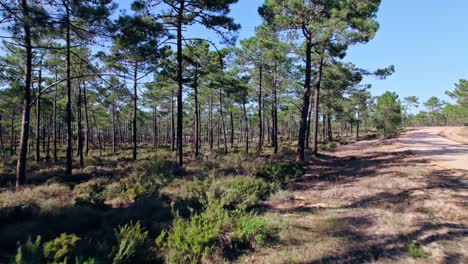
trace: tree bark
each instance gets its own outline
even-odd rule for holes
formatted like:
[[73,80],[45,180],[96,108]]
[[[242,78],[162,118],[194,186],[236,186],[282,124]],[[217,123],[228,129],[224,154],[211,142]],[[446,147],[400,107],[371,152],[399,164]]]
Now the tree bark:
[[306,43],[306,59],[305,80],[303,92],[303,99],[302,97],[303,102],[301,112],[301,117],[299,127],[298,143],[296,151],[296,161],[305,161],[305,139],[306,134],[307,118],[309,107],[310,102],[311,78],[311,53],[312,45],[310,36],[308,36]]
[[200,129],[199,131],[200,126],[199,125],[200,121],[198,103],[198,74],[197,70],[195,70],[195,74],[193,86],[194,92],[194,107],[195,105],[194,114],[194,132],[195,130],[194,139],[194,156],[196,159],[199,155],[199,143],[200,145],[199,139]]
[[42,84],[42,57],[39,63],[38,84],[38,94],[36,100],[36,136],[35,157],[35,161],[40,161],[40,146],[41,134],[40,130],[41,126],[41,104]]
[[183,166],[183,78],[183,70],[182,37],[182,28],[184,11],[184,7],[185,1],[179,1],[180,5],[178,9],[177,20],[177,81],[178,85],[177,96],[177,161],[179,166]]
[[89,115],[88,106],[88,102],[86,85],[83,86],[83,90],[85,113],[85,121],[86,125],[85,134],[85,153],[87,157],[89,154],[90,134]]
[[134,68],[133,91],[133,110],[132,131],[132,140],[133,144],[132,159],[135,161],[137,158],[137,115],[138,107],[137,109],[138,96],[137,91],[138,71],[138,62],[135,62]]
[[262,61],[259,66],[259,79],[258,94],[258,98],[257,102],[258,106],[258,138],[257,153],[260,153],[262,150],[263,138],[263,134],[262,105],[262,92],[263,66]]
[[31,20],[29,12],[29,8],[27,0],[21,0],[21,7],[23,15],[24,43],[26,60],[25,69],[25,80],[23,100],[23,108],[21,130],[20,147],[18,157],[16,173],[16,189],[25,184],[26,180],[26,165],[27,147],[29,138],[30,114],[31,92],[32,63],[32,59],[31,28]]
[[71,48],[70,25],[71,21],[70,15],[70,11],[69,0],[64,0],[63,2],[65,7],[66,13],[66,80],[67,97],[66,108],[66,119],[67,131],[66,164],[66,175],[70,176],[72,173],[72,166],[73,162],[72,149],[73,147],[72,142],[73,138],[72,127],[72,117],[71,94]]
[[278,105],[277,94],[277,65],[276,62],[273,68],[273,73],[272,94],[272,127],[271,131],[272,135],[272,144],[274,151],[275,154],[278,153],[278,123],[277,114],[278,110],[277,105]]
[[83,146],[83,138],[82,117],[82,92],[81,83],[82,82],[78,81],[78,88],[77,113],[77,119],[78,139],[78,143],[77,152],[79,159],[79,167],[82,168],[84,167]]
[[312,151],[314,155],[318,153],[318,129],[319,117],[318,115],[320,99],[320,89],[322,73],[324,54],[324,50],[322,50],[322,54],[320,56],[317,68],[317,74],[316,78],[314,82],[314,110],[313,137],[313,147]]

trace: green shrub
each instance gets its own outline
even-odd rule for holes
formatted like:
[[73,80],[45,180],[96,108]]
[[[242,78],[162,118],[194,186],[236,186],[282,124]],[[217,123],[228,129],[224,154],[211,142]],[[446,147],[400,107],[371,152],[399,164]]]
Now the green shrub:
[[17,250],[17,253],[15,257],[15,263],[18,264],[30,264],[43,263],[43,260],[41,236],[37,236],[35,242],[32,242],[30,238],[24,245],[20,245]]
[[44,256],[48,262],[57,263],[61,263],[65,262],[66,263],[68,259],[73,259],[75,249],[80,238],[74,234],[70,234],[62,233],[60,236],[51,241],[44,243],[43,252]]
[[91,205],[99,207],[103,207],[105,199],[102,192],[104,191],[106,181],[97,179],[93,180],[79,184],[75,186],[73,191],[75,204],[82,205]]
[[224,179],[217,182],[213,185],[213,189],[219,198],[224,208],[231,209],[238,209],[245,210],[259,204],[259,202],[267,197],[272,189],[270,185],[262,179],[257,178],[250,176],[238,176],[230,178]]
[[261,167],[255,172],[255,176],[262,178],[268,181],[277,183],[282,184],[292,179],[296,178],[300,176],[304,173],[304,167],[302,163],[276,163],[274,164],[268,164]]
[[145,163],[144,167],[146,175],[152,177],[156,176],[161,178],[164,180],[169,180],[182,173],[183,173],[183,170],[175,161],[155,158],[153,158]]
[[425,252],[423,248],[419,245],[415,243],[412,242],[408,244],[408,249],[409,255],[413,258],[425,258],[429,256],[429,253]]
[[156,240],[157,246],[163,248],[166,252],[166,260],[170,263],[198,263],[212,254],[214,247],[218,243],[223,230],[231,223],[228,213],[221,207],[219,203],[211,203],[203,213],[193,215],[190,219],[184,219],[177,215],[173,221],[172,228],[168,231],[163,231]]
[[248,243],[254,243],[257,245],[265,245],[272,236],[267,224],[265,220],[260,217],[256,217],[249,216],[245,217],[239,217],[238,224],[238,230],[236,235],[238,242],[243,244]]
[[267,225],[264,219],[245,214],[241,211],[229,211],[224,208],[221,201],[215,198],[213,193],[208,193],[208,203],[204,211],[200,213],[192,215],[189,219],[185,219],[176,214],[171,229],[162,232],[155,241],[156,245],[164,251],[167,263],[199,263],[206,259],[214,254],[214,249],[221,249],[216,252],[225,252],[224,249],[228,248],[231,252],[238,249],[238,245],[245,249],[245,245],[262,245],[266,243],[271,236]]
[[146,258],[145,253],[145,249],[148,239],[148,231],[144,231],[139,221],[135,224],[132,223],[120,226],[118,230],[115,230],[115,235],[117,239],[118,243],[118,248],[113,259],[113,264],[132,263],[141,263]]

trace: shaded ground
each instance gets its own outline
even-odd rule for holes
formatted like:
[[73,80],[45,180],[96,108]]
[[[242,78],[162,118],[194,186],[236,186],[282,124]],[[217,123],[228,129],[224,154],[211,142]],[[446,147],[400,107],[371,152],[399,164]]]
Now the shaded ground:
[[[278,242],[273,246],[259,250],[240,260],[246,263],[396,263],[468,263],[468,201],[467,176],[464,171],[450,170],[435,166],[425,159],[408,150],[396,140],[373,140],[342,147],[335,152],[318,157],[314,163],[310,165],[306,175],[270,199],[268,218],[280,228]],[[423,250],[424,254],[417,254],[414,248]]]

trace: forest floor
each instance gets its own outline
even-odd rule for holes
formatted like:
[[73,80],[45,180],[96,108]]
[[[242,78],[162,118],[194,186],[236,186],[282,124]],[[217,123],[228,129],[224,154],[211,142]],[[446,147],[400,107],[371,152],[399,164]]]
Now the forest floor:
[[[323,146],[322,154],[315,157],[308,156],[304,175],[290,180],[265,201],[258,197],[258,207],[247,213],[264,219],[273,237],[266,243],[259,243],[230,257],[209,258],[207,262],[273,263],[468,263],[468,172],[438,165],[431,157],[409,150],[403,139],[372,139],[350,144]],[[174,167],[173,153],[166,149],[141,148],[138,162],[133,162],[128,158],[131,153],[127,150],[115,155],[91,156],[85,160],[86,168],[76,170],[71,178],[63,174],[63,160],[57,163],[31,162],[28,168],[30,175],[27,186],[18,192],[13,191],[15,159],[11,158],[1,160],[0,181],[0,263],[6,263],[16,252],[17,243],[41,235],[46,242],[64,232],[76,234],[82,238],[82,246],[87,250],[85,256],[97,256],[110,253],[115,245],[114,230],[125,224],[139,221],[150,234],[150,245],[162,230],[171,226],[174,209],[186,218],[202,209],[199,200],[208,192],[230,183],[232,179],[252,181],[252,177],[264,166],[294,164],[295,144],[284,141],[279,154],[272,154],[270,148],[265,148],[263,155],[250,154],[246,155],[240,147],[231,150],[227,155],[218,150],[203,150],[203,156],[196,160],[188,157],[185,169]],[[152,170],[162,174],[162,188],[156,193],[140,198],[136,198],[135,193],[139,177]],[[225,194],[243,195],[247,190],[237,190],[235,186],[231,186],[232,191]]]
[[372,140],[339,147],[335,152],[326,152],[309,165],[305,175],[271,198],[267,203],[268,218],[279,227],[278,242],[270,247],[264,248],[240,260],[246,263],[361,263],[365,262],[392,263],[468,263],[468,176],[466,171],[456,170],[439,167],[423,156],[419,156],[410,151],[397,139],[389,140]]

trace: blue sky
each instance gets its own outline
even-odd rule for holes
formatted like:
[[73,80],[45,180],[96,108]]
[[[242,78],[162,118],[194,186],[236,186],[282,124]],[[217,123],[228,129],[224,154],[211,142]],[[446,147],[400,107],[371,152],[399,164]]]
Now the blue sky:
[[[377,18],[380,28],[375,38],[370,43],[351,47],[345,60],[352,62],[359,67],[372,70],[395,64],[396,74],[385,80],[366,79],[365,82],[373,84],[372,93],[377,96],[387,90],[398,92],[401,98],[412,95],[418,96],[422,102],[431,96],[436,96],[447,101],[451,101],[445,94],[445,90],[452,90],[457,79],[468,78],[468,0],[452,0],[448,1],[432,0],[383,0]],[[240,39],[252,36],[255,26],[261,23],[257,10],[264,0],[241,0],[233,6],[231,16],[243,26],[239,34]],[[197,28],[192,28],[189,33],[195,35],[206,35],[206,32]],[[120,5],[124,7],[128,5],[129,0],[122,0]]]

